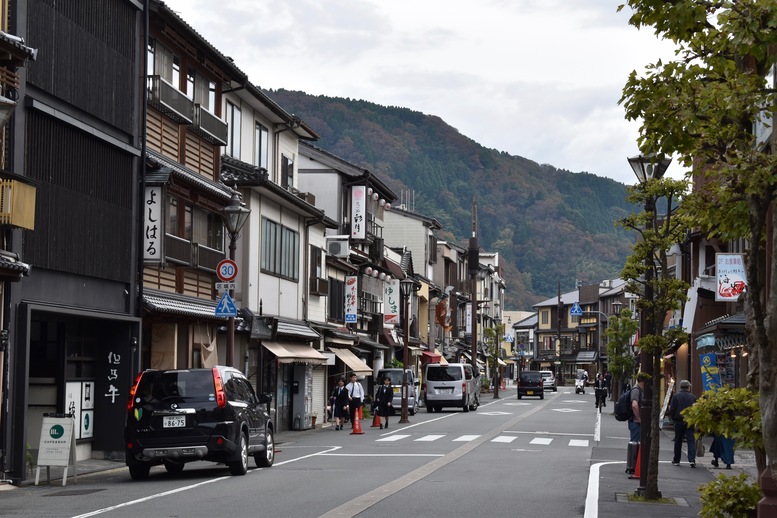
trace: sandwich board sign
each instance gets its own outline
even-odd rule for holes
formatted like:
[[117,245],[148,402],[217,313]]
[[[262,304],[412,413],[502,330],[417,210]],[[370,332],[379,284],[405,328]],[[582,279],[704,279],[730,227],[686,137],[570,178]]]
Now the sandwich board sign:
[[35,485],[39,484],[40,466],[46,466],[48,482],[51,483],[50,466],[64,466],[64,473],[62,479],[62,486],[66,485],[69,464],[72,457],[74,483],[77,483],[75,432],[75,422],[73,414],[52,414],[48,413],[44,415],[41,428],[38,457],[35,480]]

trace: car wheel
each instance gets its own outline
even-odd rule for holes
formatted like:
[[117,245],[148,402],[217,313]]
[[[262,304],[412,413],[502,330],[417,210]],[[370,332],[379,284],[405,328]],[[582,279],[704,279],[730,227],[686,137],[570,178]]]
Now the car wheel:
[[476,411],[478,409],[479,405],[479,398],[476,394],[474,403],[472,404],[470,408],[472,411]]
[[130,475],[133,480],[144,480],[148,478],[151,466],[147,464],[129,465],[129,471]]
[[419,406],[418,407],[418,402],[419,401],[415,400],[413,406],[408,409],[410,415],[413,416],[417,413]]
[[247,444],[245,434],[241,432],[240,435],[239,450],[239,459],[228,463],[228,466],[232,475],[241,476],[246,474],[247,470],[248,457]]
[[181,462],[177,462],[169,460],[163,461],[164,466],[168,473],[173,473],[173,474],[182,472],[185,464]]
[[522,397],[519,393],[517,396],[517,400],[518,398],[519,400],[523,398]]
[[463,412],[468,413],[470,409],[470,407],[467,401],[465,401],[462,406]]
[[553,392],[557,392],[557,387],[553,387],[552,390]]
[[435,411],[439,413],[442,409],[442,406],[440,405],[435,405],[434,408]]
[[268,428],[265,441],[265,452],[256,453],[254,456],[255,463],[257,467],[264,468],[271,467],[274,462],[274,436],[272,430]]
[[432,405],[427,404],[426,407],[426,409],[427,413],[431,413],[433,412],[433,408]]
[[540,399],[543,400],[544,400],[544,393],[540,395]]

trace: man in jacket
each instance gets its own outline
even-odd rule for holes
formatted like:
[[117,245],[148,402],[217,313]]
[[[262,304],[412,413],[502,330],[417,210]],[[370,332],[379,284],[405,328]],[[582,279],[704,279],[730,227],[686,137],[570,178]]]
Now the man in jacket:
[[694,429],[685,422],[681,412],[691,406],[696,402],[697,398],[694,394],[690,392],[691,384],[687,379],[680,381],[680,391],[673,396],[670,403],[668,413],[673,420],[675,433],[674,440],[674,454],[672,463],[675,467],[680,465],[683,438],[685,438],[688,446],[687,455],[690,467],[695,468],[696,447]]

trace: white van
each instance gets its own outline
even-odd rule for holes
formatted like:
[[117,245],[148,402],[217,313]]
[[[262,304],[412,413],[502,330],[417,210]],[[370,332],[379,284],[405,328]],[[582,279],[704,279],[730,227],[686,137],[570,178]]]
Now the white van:
[[437,363],[430,363],[426,365],[423,381],[424,396],[427,412],[439,411],[444,407],[455,407],[462,408],[464,412],[477,410],[479,403],[480,379],[478,370],[473,370],[472,364],[464,363],[452,363],[444,365]]
[[[391,380],[391,384],[393,391],[393,395],[392,406],[394,413],[399,414],[401,411],[402,397],[401,392],[404,374],[402,368],[387,368],[379,370],[376,380],[376,386],[383,386],[383,380],[387,375]],[[408,382],[408,412],[410,416],[415,415],[419,408],[419,404],[417,392],[419,383],[415,378],[412,369],[406,369]]]

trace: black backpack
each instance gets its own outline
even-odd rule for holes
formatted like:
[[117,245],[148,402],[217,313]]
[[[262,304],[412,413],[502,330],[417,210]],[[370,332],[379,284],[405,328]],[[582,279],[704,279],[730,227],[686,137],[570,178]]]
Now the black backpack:
[[631,402],[630,397],[630,390],[628,391],[624,391],[618,399],[615,405],[614,410],[614,415],[617,421],[628,421],[632,414]]

